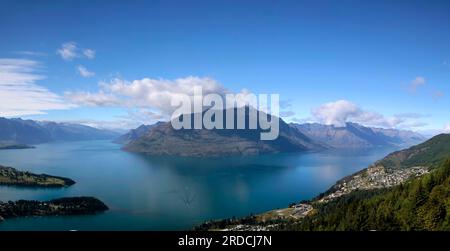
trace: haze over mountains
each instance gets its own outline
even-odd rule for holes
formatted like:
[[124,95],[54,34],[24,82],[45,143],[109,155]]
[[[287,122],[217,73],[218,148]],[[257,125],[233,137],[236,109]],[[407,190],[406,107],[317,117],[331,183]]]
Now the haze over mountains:
[[399,147],[409,146],[423,142],[426,138],[420,134],[415,132],[403,130],[389,129],[366,127],[356,123],[352,123],[348,122],[344,127],[337,127],[333,125],[326,125],[314,123],[300,124],[291,123],[290,125],[294,127],[307,136],[317,141],[325,144],[334,148],[363,148],[385,146],[401,146]]
[[118,136],[118,134],[114,132],[95,128],[83,125],[66,123],[45,122],[30,120],[25,120],[18,118],[9,119],[5,118],[0,118],[0,143],[5,144],[37,144],[56,141],[66,141],[89,140],[112,139]]

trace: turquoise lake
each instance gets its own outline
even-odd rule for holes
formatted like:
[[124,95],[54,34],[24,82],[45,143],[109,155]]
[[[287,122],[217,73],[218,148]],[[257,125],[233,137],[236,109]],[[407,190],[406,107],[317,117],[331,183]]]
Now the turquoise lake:
[[46,200],[60,197],[75,196],[95,196],[107,204],[110,210],[104,213],[90,216],[70,216],[34,217],[10,219],[0,223],[0,230],[186,230],[206,220],[246,216],[252,213],[260,213],[272,209],[286,207],[289,203],[311,198],[326,190],[339,179],[366,167],[370,164],[396,149],[375,149],[360,151],[348,151],[313,153],[277,154],[260,156],[215,158],[204,159],[198,158],[152,157],[122,151],[119,145],[106,141],[83,141],[45,144],[37,145],[36,149],[6,150],[0,151],[0,165],[11,166],[21,170],[67,177],[76,181],[76,185],[66,188],[47,188],[43,189],[0,186],[0,200],[4,201],[21,199]]

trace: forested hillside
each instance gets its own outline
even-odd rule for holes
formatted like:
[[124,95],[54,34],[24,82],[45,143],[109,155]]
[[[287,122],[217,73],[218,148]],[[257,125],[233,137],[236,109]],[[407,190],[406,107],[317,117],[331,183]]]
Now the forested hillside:
[[326,203],[315,203],[315,212],[311,215],[298,222],[291,224],[283,224],[279,226],[280,230],[446,230],[450,230],[450,159],[447,159],[438,166],[435,171],[422,177],[410,181],[402,185],[387,189],[354,192],[330,202]]

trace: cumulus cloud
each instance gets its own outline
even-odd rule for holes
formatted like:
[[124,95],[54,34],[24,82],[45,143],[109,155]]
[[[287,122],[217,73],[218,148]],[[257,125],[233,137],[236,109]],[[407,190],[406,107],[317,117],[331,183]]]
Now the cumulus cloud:
[[91,59],[95,58],[95,54],[96,54],[94,50],[90,49],[84,49],[83,51],[83,55],[88,58]]
[[409,87],[410,91],[414,93],[415,93],[420,86],[424,86],[426,83],[426,79],[424,77],[418,76],[410,82]]
[[198,86],[202,87],[203,95],[213,93],[223,95],[230,92],[215,80],[210,78],[203,78],[190,76],[190,77],[176,79],[174,80],[145,78],[140,80],[128,81],[116,78],[108,82],[100,82],[100,91],[95,93],[87,92],[67,92],[66,97],[77,104],[81,105],[96,106],[119,106],[131,108],[143,108],[152,109],[166,115],[171,114],[175,108],[171,106],[172,99],[179,99],[182,95],[186,94],[190,96],[194,96],[193,87]]
[[349,121],[349,119],[359,116],[361,112],[358,106],[346,100],[337,100],[339,101],[326,103],[312,110],[312,114],[315,119],[320,123],[326,124],[328,125],[345,126],[345,123]]
[[80,64],[77,68],[79,74],[83,77],[90,78],[88,77],[92,77],[96,74],[94,72],[90,71],[85,67],[81,65]]
[[[116,107],[123,108],[128,111],[128,115],[120,119],[136,120],[142,123],[150,123],[150,121],[167,120],[169,119],[177,107],[171,105],[172,100],[182,100],[187,94],[190,98],[191,102],[195,99],[194,94],[194,87],[202,87],[202,95],[217,94],[223,98],[228,94],[240,94],[245,95],[250,94],[249,90],[243,89],[238,93],[232,92],[214,79],[206,77],[201,77],[189,76],[184,78],[172,79],[156,79],[146,78],[132,81],[128,81],[120,78],[115,78],[108,82],[99,82],[99,91],[95,92],[77,91],[70,91],[65,93],[65,97],[71,102],[80,106],[109,107]],[[237,98],[237,106],[241,107],[246,104],[242,96]],[[292,116],[291,112],[286,112],[284,116]]]
[[58,53],[61,57],[61,58],[67,61],[70,61],[76,58],[82,58],[82,57],[86,58],[91,59],[95,58],[95,51],[91,49],[88,48],[84,49],[80,49],[77,43],[73,42],[64,42],[58,50],[57,48],[57,55]]
[[45,78],[45,76],[37,73],[40,66],[40,64],[36,61],[26,59],[0,58],[0,116],[4,116],[6,117],[27,115],[42,114],[47,110],[64,109],[68,109],[73,106],[66,103],[60,96],[37,84],[36,82]]
[[421,117],[424,115],[409,113],[395,115],[391,117],[387,117],[379,113],[365,110],[350,101],[344,100],[338,100],[338,101],[326,103],[316,108],[311,111],[313,120],[320,123],[342,127],[348,122],[353,122],[362,124],[368,126],[376,126],[390,128],[400,126],[418,127],[425,125],[415,121],[411,121],[411,119],[416,119]]
[[450,133],[450,123],[448,124],[446,124],[443,129],[443,132],[446,133]]
[[63,44],[62,44],[61,48],[58,49],[57,52],[64,60],[71,60],[77,57],[78,57],[78,55],[77,50],[78,50],[77,46],[75,42],[67,42]]

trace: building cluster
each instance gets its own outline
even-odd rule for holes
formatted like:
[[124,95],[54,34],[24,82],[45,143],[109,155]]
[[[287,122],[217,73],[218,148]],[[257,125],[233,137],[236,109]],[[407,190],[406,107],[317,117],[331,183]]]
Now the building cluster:
[[381,188],[385,188],[395,186],[400,184],[411,178],[417,177],[428,173],[428,168],[419,166],[401,169],[389,169],[389,170],[382,166],[371,166],[364,171],[357,174],[353,176],[349,179],[347,179],[336,185],[335,191],[322,198],[319,202],[326,202],[333,199],[349,193],[356,190],[367,190]]

